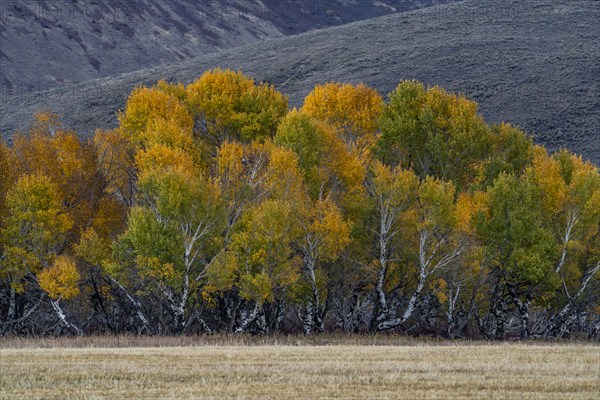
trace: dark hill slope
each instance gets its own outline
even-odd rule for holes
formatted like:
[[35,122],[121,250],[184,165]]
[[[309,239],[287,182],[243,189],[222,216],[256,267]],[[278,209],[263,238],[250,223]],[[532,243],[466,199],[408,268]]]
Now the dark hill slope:
[[0,0],[0,82],[4,91],[8,92],[41,90],[63,83],[73,83],[142,69],[166,63],[178,61],[228,48],[388,14],[447,2],[452,0],[200,0]]
[[115,110],[123,107],[127,95],[134,86],[152,83],[159,79],[188,82],[209,68],[219,66],[242,70],[257,79],[271,82],[290,96],[291,104],[298,105],[315,84],[330,81],[364,82],[387,94],[401,79],[414,78],[432,84],[439,84],[450,90],[463,92],[479,102],[481,111],[488,122],[510,121],[534,135],[537,141],[553,149],[566,146],[599,164],[600,158],[600,96],[599,1],[543,1],[528,2],[513,0],[501,2],[475,0],[425,9],[418,12],[392,15],[224,51],[172,64],[28,95],[8,98],[0,106],[3,132],[7,133],[24,126],[37,108],[47,107],[63,115],[66,123],[82,132],[91,132],[94,128],[116,126]]

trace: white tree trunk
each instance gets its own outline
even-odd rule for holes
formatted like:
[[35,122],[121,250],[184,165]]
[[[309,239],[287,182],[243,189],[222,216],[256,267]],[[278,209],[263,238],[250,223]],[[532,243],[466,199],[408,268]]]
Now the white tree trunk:
[[558,332],[556,337],[562,337],[566,331],[568,326],[572,319],[572,315],[570,315],[577,299],[584,293],[591,279],[600,269],[600,261],[595,266],[590,269],[585,275],[578,290],[574,296],[569,296],[569,301],[563,307],[560,312],[551,319],[549,324],[544,333],[545,338],[546,337],[550,336],[552,332]]
[[7,317],[7,322],[13,321],[15,317],[16,311],[16,296],[15,289],[11,286],[10,290],[10,294],[9,307]]
[[256,303],[254,308],[252,312],[244,319],[240,325],[236,330],[235,333],[242,333],[246,331],[253,322],[255,322],[258,316],[259,310],[260,312],[260,307],[258,303]]
[[72,323],[67,320],[66,316],[59,303],[60,299],[56,300],[50,300],[52,307],[62,323],[69,328],[73,330],[79,335],[83,335],[83,333],[81,329]]
[[134,307],[137,318],[141,321],[143,326],[149,334],[153,334],[153,329],[151,329],[150,325],[148,320],[144,314],[141,309],[141,304],[131,296],[125,288],[117,281],[111,277],[109,277],[112,283],[116,285],[123,293],[128,300]]

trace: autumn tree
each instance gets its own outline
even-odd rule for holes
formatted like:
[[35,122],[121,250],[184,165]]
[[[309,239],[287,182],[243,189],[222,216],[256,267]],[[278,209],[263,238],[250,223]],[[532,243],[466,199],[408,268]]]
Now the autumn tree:
[[338,83],[329,83],[324,85],[317,85],[307,96],[302,107],[302,111],[318,120],[324,121],[332,125],[341,137],[362,160],[368,157],[370,150],[377,140],[379,128],[379,121],[383,108],[383,100],[376,90],[362,84],[355,85]]
[[492,283],[489,317],[491,317],[488,332],[493,337],[504,337],[508,306],[505,301],[512,302],[517,309],[521,323],[520,329],[523,339],[529,336],[529,309],[537,291],[555,286],[553,263],[556,246],[552,233],[544,224],[541,194],[538,187],[528,179],[521,179],[509,174],[501,174],[487,192],[487,206],[477,215],[478,233],[488,252],[488,260],[492,267],[491,275]]
[[186,87],[186,102],[195,121],[195,129],[204,141],[214,146],[218,146],[226,141],[238,140],[244,142],[249,142],[255,139],[262,139],[274,136],[279,121],[288,112],[288,99],[271,85],[262,82],[257,84],[250,78],[241,73],[217,68],[206,72],[198,79]]
[[[211,300],[219,303],[221,322],[229,330],[233,330],[236,323],[236,312],[241,306],[240,301],[245,298],[239,296],[239,289],[232,280],[235,275],[235,268],[230,267],[236,263],[226,261],[232,259],[233,255],[231,248],[234,234],[242,223],[243,216],[266,201],[276,204],[282,202],[291,204],[295,215],[297,202],[303,194],[303,184],[296,155],[291,151],[275,146],[267,140],[261,143],[255,142],[246,145],[238,142],[225,142],[220,148],[217,156],[216,177],[222,191],[225,213],[225,229],[221,236],[223,240],[221,249],[209,266],[209,286],[205,293]],[[260,305],[252,304],[255,309],[264,312]],[[294,216],[290,215],[290,220],[295,221]],[[274,305],[270,302],[267,306]]]
[[349,243],[352,224],[346,220],[338,206],[330,200],[320,200],[313,202],[307,197],[298,205],[297,223],[300,232],[294,243],[302,258],[302,279],[294,290],[304,308],[300,313],[300,317],[303,322],[303,330],[305,334],[324,332],[325,328],[324,321],[329,299],[328,294],[328,270],[323,267],[329,263],[335,262]]
[[210,179],[197,170],[186,170],[176,167],[146,171],[139,180],[140,194],[139,206],[133,208],[129,217],[128,228],[120,240],[129,249],[141,278],[153,283],[166,298],[173,316],[173,332],[180,333],[199,317],[196,313],[188,313],[188,306],[194,291],[202,281],[215,235],[219,232],[220,214],[219,190]]
[[333,127],[327,124],[316,120],[305,113],[293,109],[282,121],[279,127],[274,141],[278,145],[291,150],[298,156],[299,165],[302,170],[310,196],[314,199],[332,198],[343,203],[344,197],[350,195],[346,200],[352,201],[351,195],[361,191],[365,173],[365,169],[359,158],[348,149]]
[[[410,318],[418,306],[418,302],[428,282],[436,273],[448,268],[458,261],[464,249],[463,234],[461,230],[462,221],[457,218],[461,215],[456,210],[457,205],[454,184],[428,177],[418,185],[416,204],[412,210],[407,210],[405,232],[385,228],[389,226],[398,229],[398,225],[394,226],[394,207],[388,207],[391,211],[386,218],[380,218],[379,228],[380,256],[383,245],[381,237],[393,239],[392,235],[403,234],[409,253],[408,261],[416,263],[415,274],[416,286],[405,304],[403,313],[399,314],[393,302],[376,315],[374,329],[378,331],[390,329],[400,326]],[[414,180],[408,171],[400,172],[399,184],[409,185],[414,184]],[[405,208],[407,199],[402,199],[405,205],[395,210],[396,216]],[[386,266],[391,261],[389,256],[378,261],[386,260]],[[382,301],[381,293],[378,293],[378,301]],[[385,276],[379,269],[379,277]]]
[[597,168],[564,150],[550,157],[543,148],[537,148],[533,162],[527,171],[527,176],[540,188],[543,211],[549,228],[553,233],[559,248],[559,255],[555,261],[554,272],[560,276],[564,294],[565,302],[560,312],[555,315],[546,329],[545,335],[554,330],[558,336],[562,336],[567,329],[569,322],[575,318],[575,314],[590,281],[600,269],[597,255],[593,255],[592,247],[597,247],[595,241],[600,223],[600,175]]
[[[138,87],[132,91],[127,101],[124,111],[120,112],[118,116],[119,123],[119,127],[137,146],[144,147],[153,139],[159,138],[163,135],[156,131],[162,127],[166,127],[172,132],[178,129],[184,132],[191,132],[193,125],[193,120],[184,104],[175,96],[156,87]],[[171,139],[174,135],[169,135],[169,139]]]
[[448,181],[452,181],[461,190],[475,179],[479,163],[489,154],[491,142],[489,129],[477,111],[477,104],[459,95],[450,94],[438,86],[427,88],[421,83],[414,81],[402,81],[389,96],[389,102],[384,108],[381,123],[381,135],[378,145],[378,152],[383,161],[391,165],[399,164],[413,169],[422,180],[429,175]]
[[33,301],[24,299],[25,304],[17,307],[17,295],[27,293],[40,287],[50,294],[52,306],[63,323],[79,332],[79,328],[68,322],[59,304],[60,298],[69,299],[77,293],[77,275],[72,263],[58,257],[65,248],[68,232],[74,223],[64,209],[57,185],[44,175],[23,175],[9,191],[6,197],[7,215],[1,237],[3,242],[4,256],[1,261],[2,278],[8,281],[10,288],[9,306],[7,318],[9,324],[17,318],[17,308],[25,309],[21,318],[27,318],[37,306]]
[[397,273],[397,252],[400,251],[401,237],[406,226],[406,218],[410,217],[409,213],[416,206],[417,194],[419,183],[417,176],[410,170],[404,170],[399,167],[392,168],[375,160],[368,175],[366,184],[372,201],[374,205],[374,221],[373,225],[376,258],[371,264],[376,271],[375,300],[376,307],[373,313],[374,324],[377,325],[392,318],[389,301],[391,301],[389,292],[390,286],[390,275]]
[[258,323],[258,330],[265,333],[269,331],[263,307],[267,303],[275,303],[279,308],[274,319],[281,319],[283,310],[282,306],[286,296],[286,290],[298,279],[300,260],[293,256],[292,242],[298,234],[298,227],[293,224],[292,209],[290,205],[283,201],[275,200],[268,200],[247,211],[242,218],[238,229],[233,235],[230,251],[233,256],[230,260],[235,264],[234,273],[236,285],[239,290],[240,296],[253,304],[249,312],[242,314],[236,332],[246,332],[254,323]]

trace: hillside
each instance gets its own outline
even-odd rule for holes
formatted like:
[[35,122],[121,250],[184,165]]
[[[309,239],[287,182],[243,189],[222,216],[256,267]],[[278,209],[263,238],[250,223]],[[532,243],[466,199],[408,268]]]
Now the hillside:
[[600,57],[598,20],[600,16],[600,3],[591,0],[554,2],[549,0],[526,2],[514,0],[504,2],[467,0],[462,2],[391,15],[253,44],[138,71],[33,93],[26,92],[5,97],[0,105],[2,133],[7,135],[26,126],[32,114],[39,108],[49,108],[63,116],[66,124],[84,133],[92,132],[97,127],[111,127],[116,125],[115,111],[122,108],[128,94],[136,85],[153,83],[159,79],[187,82],[199,76],[205,70],[218,66],[241,70],[259,80],[269,81],[289,95],[291,104],[297,106],[316,83],[332,81],[364,82],[387,94],[402,79],[418,79],[430,84],[438,84],[449,90],[462,92],[479,102],[481,111],[488,122],[509,121],[520,126],[552,150],[565,146],[596,162],[600,163],[600,81]]
[[406,0],[361,1],[349,0],[287,0],[283,1],[239,0],[175,0],[166,2],[159,0],[99,0],[92,2],[79,0],[61,1],[44,0],[28,1],[2,0],[0,4],[0,57],[2,90],[9,93],[46,89],[58,84],[78,82],[178,61],[228,48],[378,16],[446,2],[450,0],[428,0],[424,1]]

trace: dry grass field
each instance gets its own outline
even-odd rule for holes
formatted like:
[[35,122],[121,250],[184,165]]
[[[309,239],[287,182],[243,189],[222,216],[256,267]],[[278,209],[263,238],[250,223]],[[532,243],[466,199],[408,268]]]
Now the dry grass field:
[[83,339],[70,340],[0,340],[0,399],[137,399],[196,398],[219,399],[237,398],[248,399],[314,399],[323,398],[370,399],[600,399],[600,346],[588,344],[511,344],[507,343],[493,344],[461,342],[421,342],[414,340],[391,339],[363,340],[326,340],[315,345],[302,339],[230,341],[221,339],[192,344],[192,339],[150,340],[122,339],[112,348],[109,339]]

